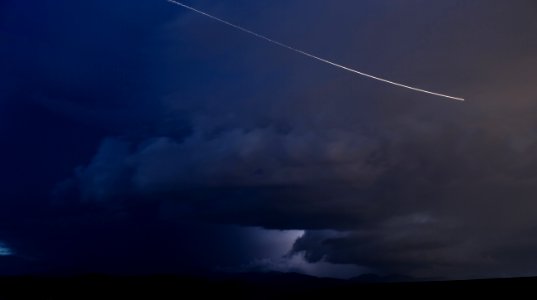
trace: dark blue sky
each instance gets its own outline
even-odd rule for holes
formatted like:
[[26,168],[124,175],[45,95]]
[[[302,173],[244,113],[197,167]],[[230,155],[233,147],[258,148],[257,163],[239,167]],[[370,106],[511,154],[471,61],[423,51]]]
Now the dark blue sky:
[[350,67],[423,88],[468,98],[464,104],[388,86],[348,73],[275,46],[161,0],[111,1],[7,1],[0,2],[0,274],[113,272],[126,274],[204,272],[218,270],[263,270],[296,271],[325,276],[351,276],[362,272],[397,273],[420,277],[465,278],[469,277],[537,275],[536,255],[537,137],[537,89],[532,81],[537,74],[537,5],[531,0],[504,1],[342,0],[245,1],[185,1],[190,5],[283,42]]

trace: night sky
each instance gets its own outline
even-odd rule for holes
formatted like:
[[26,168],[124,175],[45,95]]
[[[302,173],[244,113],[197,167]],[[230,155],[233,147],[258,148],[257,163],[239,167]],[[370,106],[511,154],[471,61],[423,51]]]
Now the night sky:
[[193,274],[213,272],[283,271],[344,278],[366,273],[397,274],[419,278],[462,278],[537,275],[537,3],[533,0],[451,0],[439,1],[417,0],[189,0],[185,3],[285,43],[352,68],[419,87],[466,98],[466,102],[452,101],[387,85],[349,73],[276,46],[162,0],[25,1],[0,0],[0,275],[29,274]]

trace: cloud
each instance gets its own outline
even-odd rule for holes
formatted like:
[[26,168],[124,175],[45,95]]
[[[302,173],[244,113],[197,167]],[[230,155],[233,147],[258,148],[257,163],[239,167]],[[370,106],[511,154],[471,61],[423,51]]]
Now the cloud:
[[[537,45],[528,43],[527,28],[535,28],[535,21],[525,10],[535,5],[523,0],[513,7],[494,0],[494,5],[457,2],[443,4],[415,1],[415,6],[367,3],[370,15],[364,20],[340,17],[355,11],[332,8],[336,14],[317,19],[312,28],[288,30],[296,25],[295,17],[284,18],[270,36],[286,35],[299,46],[319,44],[317,31],[323,28],[342,28],[341,32],[325,38],[349,42],[337,48],[335,41],[325,42],[317,50],[335,54],[344,63],[378,70],[410,82],[419,82],[431,87],[443,86],[469,99],[466,103],[454,103],[376,86],[273,49],[248,42],[230,33],[229,49],[208,38],[222,35],[216,26],[186,32],[196,37],[192,47],[206,49],[199,57],[186,50],[188,58],[205,57],[195,68],[183,61],[192,81],[204,82],[190,87],[179,79],[189,76],[175,74],[176,89],[170,88],[162,103],[166,118],[153,120],[148,131],[112,135],[103,141],[93,159],[79,167],[72,179],[82,198],[107,204],[116,202],[127,203],[132,199],[176,205],[176,210],[166,216],[265,228],[307,230],[295,243],[292,251],[309,262],[352,264],[385,273],[405,273],[418,276],[472,277],[505,273],[519,275],[531,273],[531,255],[537,248],[532,241],[536,229],[534,199],[537,194],[537,140],[534,136],[537,90],[528,78],[535,78]],[[234,55],[237,41],[241,41],[250,54]],[[207,81],[193,69],[217,73]],[[319,10],[320,2],[314,2],[303,18]],[[207,63],[219,55],[227,58],[214,66]],[[246,78],[239,86],[234,82],[243,71]],[[299,9],[298,5],[289,4],[290,16]],[[186,16],[179,25],[196,21]],[[385,18],[376,18],[374,14],[388,14]]]
[[[374,142],[351,133],[338,131],[329,131],[320,133],[292,131],[284,134],[278,133],[272,128],[260,128],[252,130],[236,129],[218,134],[212,134],[197,132],[181,141],[166,137],[153,138],[132,147],[125,141],[118,139],[108,139],[103,141],[97,154],[89,165],[78,170],[78,176],[84,189],[83,193],[95,199],[106,197],[107,191],[114,189],[118,192],[127,188],[133,193],[155,193],[167,191],[178,191],[195,188],[234,186],[241,187],[255,187],[285,185],[310,185],[317,182],[328,183],[352,182],[352,186],[368,185],[382,170],[382,166],[369,165],[367,161],[373,154]],[[127,178],[128,186],[116,182]]]
[[88,201],[95,200],[104,200],[118,196],[127,185],[126,178],[128,176],[129,166],[127,161],[129,152],[129,145],[124,141],[112,139],[108,139],[103,141],[101,148],[87,168],[78,170],[77,178],[80,184],[80,190],[83,199]]
[[[491,263],[492,257],[481,257],[481,245],[461,234],[463,229],[447,221],[423,222],[423,220],[402,221],[396,217],[375,226],[364,227],[350,231],[346,234],[329,234],[321,232],[308,232],[296,241],[293,247],[293,253],[302,253],[308,262],[325,261],[342,264],[353,264],[367,267],[385,274],[396,273],[411,273],[417,276],[432,276],[431,269],[443,275],[448,274],[458,267],[463,266],[469,270]],[[407,218],[414,219],[415,215]]]
[[8,246],[5,243],[1,242],[0,243],[0,256],[10,256],[14,254],[14,251]]

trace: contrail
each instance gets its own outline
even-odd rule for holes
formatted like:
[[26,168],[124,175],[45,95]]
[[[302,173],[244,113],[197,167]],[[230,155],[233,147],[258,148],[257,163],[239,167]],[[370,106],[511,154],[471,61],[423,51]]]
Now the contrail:
[[454,100],[463,101],[465,100],[462,98],[456,97],[434,92],[392,81],[379,77],[356,70],[330,61],[301,50],[295,48],[262,35],[240,26],[234,24],[184,4],[174,0],[167,0],[167,1],[185,8],[215,20],[239,30],[257,37],[279,46],[283,47],[298,53],[317,60],[331,65],[375,80],[415,91],[429,94]]

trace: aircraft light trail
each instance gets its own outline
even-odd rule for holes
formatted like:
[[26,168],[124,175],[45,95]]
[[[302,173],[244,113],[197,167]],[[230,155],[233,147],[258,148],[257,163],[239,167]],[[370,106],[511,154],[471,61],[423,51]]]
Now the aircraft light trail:
[[270,38],[224,20],[174,0],[166,0],[169,2],[190,10],[239,30],[274,44],[314,59],[331,65],[353,73],[392,85],[412,90],[414,91],[459,101],[464,101],[464,98],[456,97],[434,92],[403,84],[366,73],[344,66],[295,48]]

